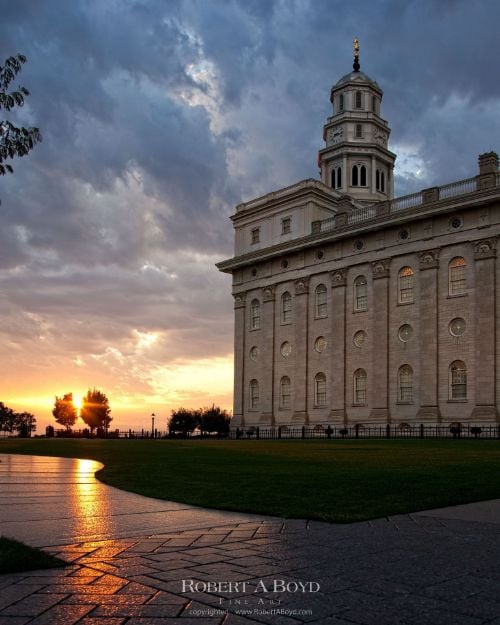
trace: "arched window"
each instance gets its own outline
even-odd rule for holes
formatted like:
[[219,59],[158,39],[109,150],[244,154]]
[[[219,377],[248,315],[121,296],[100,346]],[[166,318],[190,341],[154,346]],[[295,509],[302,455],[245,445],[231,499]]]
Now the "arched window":
[[290,292],[284,292],[281,298],[281,323],[290,323],[292,320],[292,298]]
[[355,129],[355,138],[362,138],[363,134],[362,133],[362,125],[360,124],[356,124]]
[[352,180],[351,182],[352,186],[358,186],[358,166],[356,165],[355,164],[352,168]]
[[336,170],[334,167],[331,172],[331,187],[335,189],[336,187]]
[[341,94],[339,96],[339,101],[338,110],[339,112],[343,112],[344,110],[344,96],[345,95]]
[[315,393],[314,397],[315,401],[315,407],[322,407],[326,406],[326,377],[324,373],[318,373],[315,377]]
[[257,380],[253,379],[250,383],[250,409],[258,409],[260,400],[259,393],[259,384]]
[[454,257],[449,264],[449,295],[455,295],[465,293],[467,288],[466,271],[466,260],[462,257]]
[[367,309],[367,282],[365,276],[358,276],[354,282],[354,311],[361,311]]
[[287,375],[281,378],[280,385],[280,408],[284,408],[286,409],[291,407],[291,384],[290,379]]
[[380,188],[381,192],[385,192],[385,175],[383,171],[381,171],[380,174]]
[[255,330],[260,328],[260,303],[257,299],[253,299],[251,303],[250,313],[251,315],[250,324],[251,330]]
[[355,94],[355,108],[357,109],[361,109],[362,107],[362,92],[358,91],[356,91]]
[[327,317],[327,288],[323,283],[317,286],[315,293],[315,315],[318,319],[318,317]]
[[375,96],[372,96],[372,112],[376,113],[376,107],[377,101]]
[[399,369],[398,376],[398,400],[402,402],[413,402],[413,372],[412,368],[408,365],[404,365]]
[[449,399],[467,399],[467,372],[465,362],[457,360],[451,363],[449,371]]
[[376,190],[380,190],[380,171],[378,168],[376,171]]
[[414,281],[414,273],[411,267],[406,266],[402,268],[399,272],[398,277],[398,303],[414,303],[414,293],[413,289]]
[[363,164],[360,168],[360,186],[366,186],[367,182],[366,177],[367,179],[367,171],[365,166]]
[[341,188],[342,186],[342,169],[341,167],[337,167],[336,169],[337,175],[337,181],[336,179],[337,184],[336,188]]
[[362,405],[366,404],[367,392],[367,375],[365,370],[360,368],[355,371],[353,376],[354,388],[354,394],[353,399],[355,404]]

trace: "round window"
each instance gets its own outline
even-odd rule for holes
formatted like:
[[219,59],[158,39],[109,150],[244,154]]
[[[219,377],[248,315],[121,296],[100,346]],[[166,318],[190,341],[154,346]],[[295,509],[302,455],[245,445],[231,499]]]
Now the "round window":
[[292,348],[291,344],[287,341],[285,341],[281,346],[280,351],[282,356],[286,358],[287,357],[291,354]]
[[257,346],[253,346],[250,350],[250,354],[249,352],[250,358],[254,361],[256,361],[258,359],[259,355],[259,349]]
[[316,339],[314,346],[315,350],[319,353],[323,352],[327,345],[327,341],[326,341],[325,337],[321,336]]
[[401,229],[399,233],[399,238],[402,240],[407,240],[409,237],[409,231],[406,229]]
[[399,329],[398,333],[398,337],[402,342],[406,342],[411,338],[413,334],[413,330],[412,326],[408,324],[403,324]]
[[324,257],[324,251],[322,250],[318,250],[316,253],[316,257],[319,261],[320,260]]
[[449,327],[449,331],[451,335],[457,337],[463,335],[466,329],[466,321],[462,318],[455,318],[450,322]]
[[366,334],[364,331],[360,330],[355,333],[353,339],[354,345],[359,348],[365,343],[366,339]]
[[450,222],[451,228],[456,229],[462,228],[461,227],[463,223],[461,218],[459,217],[453,217]]
[[362,240],[357,240],[354,245],[355,249],[360,250],[362,250],[364,246],[364,241]]

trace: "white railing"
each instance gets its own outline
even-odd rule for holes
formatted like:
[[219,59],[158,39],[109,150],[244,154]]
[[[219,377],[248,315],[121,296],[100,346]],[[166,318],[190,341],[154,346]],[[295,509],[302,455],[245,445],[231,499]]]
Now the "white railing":
[[[337,217],[333,217],[317,222],[313,225],[313,233],[317,233],[330,231],[342,225],[350,225],[368,221],[382,215],[390,214],[416,207],[424,204],[424,192],[420,191],[412,194],[393,199],[388,202],[378,202],[371,205],[353,209],[347,216],[346,221],[340,221]],[[431,200],[427,199],[426,203],[435,199],[441,200],[474,192],[478,190],[477,181],[477,177],[472,177],[435,188],[437,191],[436,197]],[[496,187],[500,187],[500,172],[496,173]]]
[[377,205],[370,205],[353,210],[348,216],[347,223],[358,223],[376,217],[377,213]]
[[443,199],[473,192],[477,190],[477,182],[475,177],[444,185],[439,187],[439,199]]
[[417,192],[412,194],[411,194],[397,198],[391,199],[389,206],[389,212],[391,213],[421,205],[423,202],[423,197],[422,192]]

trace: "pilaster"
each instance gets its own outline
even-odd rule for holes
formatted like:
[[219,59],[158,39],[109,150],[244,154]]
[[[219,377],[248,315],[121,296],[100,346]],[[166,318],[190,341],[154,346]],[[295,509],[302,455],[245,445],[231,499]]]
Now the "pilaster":
[[330,367],[331,375],[330,384],[332,389],[330,419],[335,425],[346,425],[346,343],[346,285],[347,269],[338,269],[330,273],[332,293],[332,320],[331,335],[332,339],[330,348],[331,356],[331,363]]
[[261,414],[259,423],[265,425],[274,425],[273,395],[274,389],[274,329],[275,307],[275,285],[269,285],[264,288],[262,294],[263,302],[261,331],[262,333],[262,340],[261,349],[262,353],[261,400]]
[[496,332],[495,313],[495,296],[496,238],[493,237],[474,242],[475,302],[475,405],[471,415],[472,421],[496,421],[498,417],[496,406],[496,394],[495,390],[496,370],[495,336]]
[[373,310],[373,323],[372,380],[370,385],[371,389],[371,403],[372,407],[370,418],[376,422],[390,422],[388,395],[388,371],[389,363],[388,358],[389,354],[388,345],[389,315],[389,292],[390,258],[372,262],[373,293],[372,302],[368,304]]
[[295,289],[295,337],[294,346],[295,350],[294,359],[295,364],[294,387],[294,412],[292,418],[292,425],[300,424],[307,425],[309,421],[307,410],[308,354],[308,307],[309,277],[298,279],[294,282]]
[[234,385],[233,408],[233,417],[231,421],[231,426],[234,427],[244,426],[245,422],[244,415],[244,372],[245,346],[245,330],[246,308],[246,293],[239,293],[234,295],[235,322],[234,329]]
[[440,413],[438,396],[439,380],[438,355],[438,273],[440,248],[423,251],[419,255],[420,284],[419,311],[420,322],[419,343],[420,365],[420,405],[417,415],[419,422],[425,421],[440,422]]

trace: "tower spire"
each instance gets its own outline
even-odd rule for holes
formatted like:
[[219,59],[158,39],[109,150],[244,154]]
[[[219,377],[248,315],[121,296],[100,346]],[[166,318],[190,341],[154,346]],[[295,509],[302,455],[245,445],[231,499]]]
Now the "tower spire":
[[354,59],[353,68],[355,72],[359,72],[360,68],[359,57],[359,43],[358,38],[354,38],[354,43],[353,41],[354,49]]

